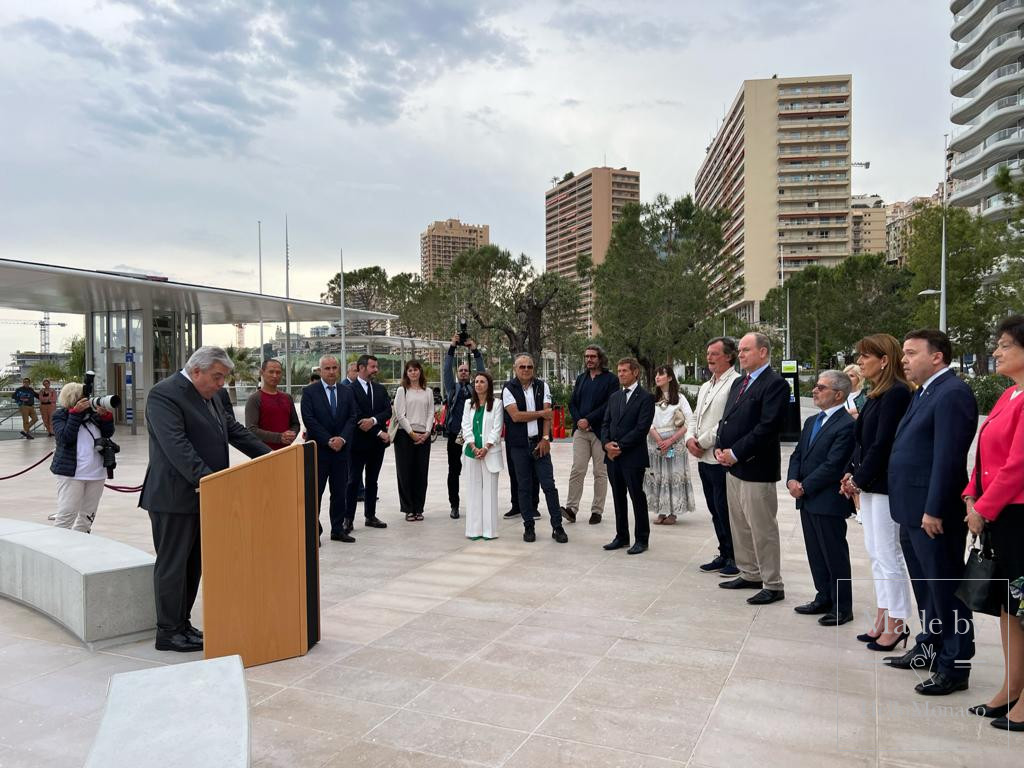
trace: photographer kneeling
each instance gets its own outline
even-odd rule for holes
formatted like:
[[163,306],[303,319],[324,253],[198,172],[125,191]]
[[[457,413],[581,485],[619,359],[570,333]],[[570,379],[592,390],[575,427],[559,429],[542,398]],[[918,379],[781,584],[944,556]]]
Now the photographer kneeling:
[[52,417],[56,445],[50,469],[57,476],[57,510],[54,526],[90,533],[107,475],[103,456],[97,443],[112,437],[114,430],[113,412],[103,408],[92,409],[88,398],[83,397],[83,384],[69,381],[61,389],[58,398],[58,408]]

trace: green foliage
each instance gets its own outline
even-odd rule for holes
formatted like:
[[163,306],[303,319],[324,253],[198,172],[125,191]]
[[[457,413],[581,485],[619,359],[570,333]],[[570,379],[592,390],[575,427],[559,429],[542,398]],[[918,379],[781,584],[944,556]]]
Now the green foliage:
[[967,382],[970,386],[978,402],[979,413],[984,414],[989,413],[996,402],[1003,393],[1013,382],[1009,378],[998,375],[992,374],[991,375],[977,376],[967,379]]
[[[991,341],[991,333],[999,318],[1015,309],[1019,311],[1019,284],[1010,279],[1014,269],[1019,269],[1020,247],[1005,223],[987,221],[963,209],[950,207],[946,213],[947,251],[947,324],[955,355],[972,353],[978,356],[978,373],[983,373]],[[942,208],[932,207],[922,210],[915,219],[908,251],[908,267],[913,275],[909,288],[908,300],[914,308],[911,325],[937,328],[938,316],[937,297],[917,297],[919,291],[939,288],[942,217]]]
[[67,365],[69,380],[80,381],[84,378],[86,359],[86,341],[84,336],[80,335],[75,335],[67,342],[67,350],[69,354]]
[[908,299],[912,276],[908,270],[887,265],[882,254],[863,254],[849,257],[836,267],[809,266],[787,278],[785,287],[776,286],[767,295],[761,306],[762,322],[766,325],[759,330],[770,336],[779,350],[783,348],[786,311],[786,291],[789,291],[792,357],[802,361],[810,361],[815,372],[836,365],[840,354],[851,360],[855,343],[866,335],[884,332],[900,338],[911,327],[913,306]]
[[[389,283],[386,271],[378,266],[373,266],[345,272],[345,302],[347,307],[377,311],[388,311],[388,293]],[[336,273],[329,281],[325,292],[321,294],[321,302],[337,305],[339,296],[340,274]],[[384,321],[366,321],[367,333],[381,333],[385,327]]]
[[571,384],[559,381],[547,381],[551,393],[553,405],[559,406],[563,406],[567,408],[572,395],[573,386]]
[[44,379],[49,379],[53,382],[65,382],[71,380],[68,370],[64,365],[51,361],[42,361],[32,366],[28,374],[33,381],[33,385],[35,386]]
[[614,229],[604,262],[594,267],[595,319],[612,358],[628,355],[636,358],[644,369],[649,383],[653,380],[653,371],[659,365],[672,362],[698,350],[702,353],[707,336],[707,318],[711,311],[708,286],[700,266],[715,258],[722,244],[723,213],[698,208],[689,196],[674,201],[660,194],[652,204],[626,206]]

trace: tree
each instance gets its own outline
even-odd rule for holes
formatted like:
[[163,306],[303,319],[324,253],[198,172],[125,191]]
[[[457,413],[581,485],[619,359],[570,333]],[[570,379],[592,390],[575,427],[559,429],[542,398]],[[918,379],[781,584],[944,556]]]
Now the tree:
[[34,383],[47,379],[54,381],[65,382],[71,380],[67,367],[61,364],[51,360],[39,362],[32,366],[28,375],[32,378]]
[[259,356],[256,350],[244,347],[229,346],[224,349],[235,366],[230,373],[227,382],[230,399],[233,404],[237,404],[236,382],[255,383],[259,380]]
[[[991,341],[991,333],[999,318],[1015,307],[1018,286],[1008,278],[1019,265],[1019,245],[1004,222],[988,221],[961,208],[946,207],[947,260],[947,329],[956,354],[974,353],[977,373],[984,373]],[[912,276],[910,283],[910,299],[915,305],[913,318],[917,326],[937,327],[938,308],[934,300],[918,296],[920,291],[938,289],[940,285],[940,267],[942,208],[930,207],[922,210],[916,217],[909,245],[907,263]]]
[[716,256],[722,244],[723,213],[698,208],[689,196],[674,201],[660,194],[652,204],[626,206],[614,228],[604,262],[594,267],[595,320],[611,353],[623,352],[637,358],[651,383],[657,366],[674,362],[706,341],[704,326],[711,309],[708,286],[701,267]]
[[81,381],[84,377],[86,356],[85,337],[81,335],[74,335],[67,343],[67,349],[69,356],[67,367],[68,374],[71,380]]
[[488,245],[456,255],[450,268],[440,270],[436,277],[445,306],[457,317],[464,309],[480,328],[501,333],[511,352],[527,352],[538,361],[545,344],[567,324],[575,323],[579,302],[578,288],[573,282],[554,272],[538,273],[529,258],[524,253],[516,257],[494,245]]
[[[373,266],[345,272],[345,307],[375,311],[387,311],[386,307],[388,288],[388,273],[380,266]],[[329,281],[325,292],[321,294],[321,302],[329,304],[338,305],[340,273],[336,273]],[[368,334],[384,332],[384,321],[356,321],[365,324],[365,330]]]

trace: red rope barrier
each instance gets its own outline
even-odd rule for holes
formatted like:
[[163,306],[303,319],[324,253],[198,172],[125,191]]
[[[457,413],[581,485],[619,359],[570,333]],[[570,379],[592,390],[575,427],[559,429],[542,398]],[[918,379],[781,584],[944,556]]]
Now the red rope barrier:
[[21,475],[33,469],[41,464],[53,455],[54,451],[51,451],[34,464],[20,471],[10,475],[2,477],[0,477],[0,481],[11,479]]
[[134,487],[105,484],[105,488],[115,491],[125,493],[136,493],[141,491],[142,485]]

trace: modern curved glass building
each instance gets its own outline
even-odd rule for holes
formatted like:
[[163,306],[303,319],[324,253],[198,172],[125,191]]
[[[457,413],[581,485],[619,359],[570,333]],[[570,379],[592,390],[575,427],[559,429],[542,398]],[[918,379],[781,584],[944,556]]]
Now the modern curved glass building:
[[956,126],[949,143],[954,154],[950,172],[953,183],[949,204],[972,209],[987,218],[999,219],[1008,215],[1009,209],[995,185],[995,177],[1001,167],[1019,168],[1024,154],[1024,0],[951,0],[950,9],[954,16],[951,34],[954,44],[950,61],[954,70],[951,92],[954,98],[951,119]]

